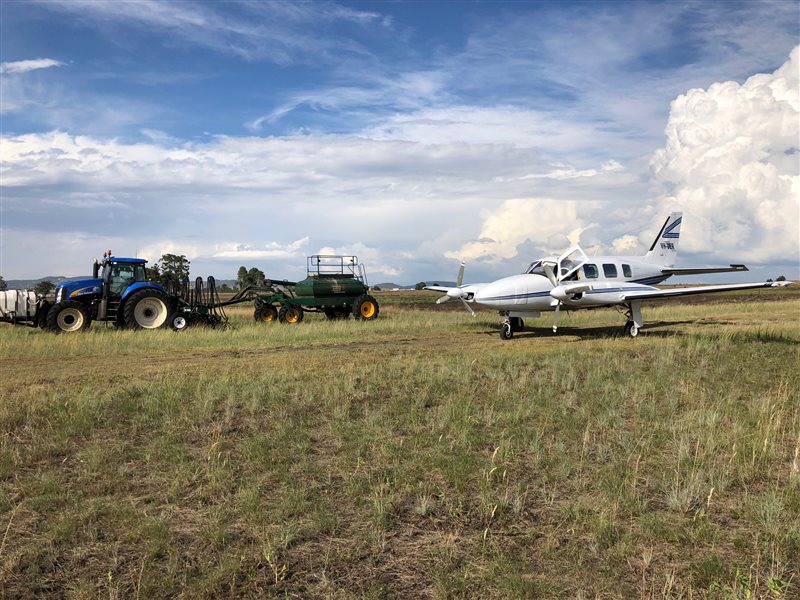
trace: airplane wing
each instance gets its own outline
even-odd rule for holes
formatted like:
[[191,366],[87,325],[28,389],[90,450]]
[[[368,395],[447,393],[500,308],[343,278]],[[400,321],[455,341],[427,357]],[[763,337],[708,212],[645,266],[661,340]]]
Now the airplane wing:
[[455,287],[433,286],[426,286],[422,289],[426,290],[435,291],[443,293],[447,293],[448,291],[457,289],[459,289]]
[[666,275],[687,275],[704,274],[716,273],[735,272],[746,271],[750,270],[743,264],[732,264],[728,267],[712,267],[690,268],[663,268],[661,272]]
[[679,288],[651,291],[652,290],[632,291],[625,292],[621,294],[622,301],[635,300],[640,300],[675,297],[680,296],[741,290],[778,287],[784,287],[790,285],[791,281],[781,281],[779,282],[768,282],[737,284],[732,284]]

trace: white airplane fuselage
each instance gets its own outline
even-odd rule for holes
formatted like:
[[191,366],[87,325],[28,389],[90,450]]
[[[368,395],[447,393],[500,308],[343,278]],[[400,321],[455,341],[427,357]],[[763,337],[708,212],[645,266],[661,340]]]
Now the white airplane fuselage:
[[[658,290],[649,284],[659,283],[670,277],[661,273],[661,266],[617,256],[613,257],[590,257],[586,264],[578,271],[577,276],[570,284],[584,283],[592,288],[578,294],[561,294],[558,286],[554,287],[545,275],[530,273],[519,274],[497,280],[481,288],[474,296],[473,300],[477,304],[501,311],[526,312],[554,311],[560,299],[562,309],[598,307],[620,304],[622,292]],[[596,274],[596,277],[587,277],[587,265],[589,275]],[[607,274],[616,275],[609,278]]]

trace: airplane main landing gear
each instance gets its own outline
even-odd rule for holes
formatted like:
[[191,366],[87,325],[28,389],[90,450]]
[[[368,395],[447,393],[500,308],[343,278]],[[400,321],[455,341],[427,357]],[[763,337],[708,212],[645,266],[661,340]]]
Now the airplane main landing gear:
[[634,321],[629,320],[625,325],[624,330],[625,336],[635,338],[638,334],[638,328]]
[[627,320],[624,329],[624,336],[633,338],[637,337],[639,330],[643,324],[643,320],[641,310],[641,302],[631,302],[627,307],[625,314]]

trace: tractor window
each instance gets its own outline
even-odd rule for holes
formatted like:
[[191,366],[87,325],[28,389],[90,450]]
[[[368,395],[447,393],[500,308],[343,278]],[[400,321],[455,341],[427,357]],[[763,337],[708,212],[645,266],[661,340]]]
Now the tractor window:
[[617,270],[616,265],[612,264],[603,264],[603,270],[605,278],[617,278]]
[[134,265],[134,281],[139,282],[147,281],[147,278],[145,266],[140,264],[136,264],[138,265]]
[[129,264],[112,264],[111,269],[109,285],[110,291],[115,294],[121,294],[129,285],[135,281],[135,265]]
[[622,264],[622,269],[624,277],[629,278],[633,277],[631,266],[627,264]]
[[587,279],[598,279],[598,270],[597,265],[593,264],[585,264],[583,267],[584,274]]

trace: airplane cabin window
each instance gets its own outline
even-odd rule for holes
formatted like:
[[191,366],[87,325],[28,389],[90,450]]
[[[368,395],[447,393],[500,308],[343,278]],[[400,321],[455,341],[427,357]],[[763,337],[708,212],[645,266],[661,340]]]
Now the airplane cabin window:
[[624,277],[629,278],[633,276],[631,266],[627,264],[622,264],[622,268],[623,274]]
[[603,270],[605,278],[617,278],[617,270],[615,264],[603,264]]
[[583,267],[584,274],[587,279],[594,279],[598,278],[598,270],[597,265],[593,264],[585,264]]

